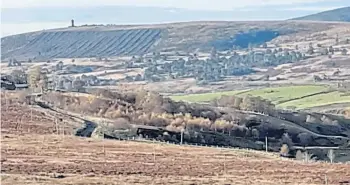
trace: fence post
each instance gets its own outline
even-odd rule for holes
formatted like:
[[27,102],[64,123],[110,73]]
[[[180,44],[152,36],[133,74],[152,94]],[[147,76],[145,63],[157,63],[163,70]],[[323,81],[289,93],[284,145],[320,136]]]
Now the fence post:
[[156,170],[155,171],[159,170],[158,169],[156,161],[156,145],[154,145],[153,148],[153,156],[154,166]]
[[106,165],[106,152],[104,138],[104,134],[102,137],[103,148],[104,158],[104,162],[105,164],[103,165]]
[[335,150],[331,149],[329,150],[327,155],[330,160],[331,163],[333,163],[334,157],[334,151]]
[[6,90],[4,90],[5,101],[6,105],[6,109],[8,109],[8,103],[6,94]]
[[31,112],[31,117],[30,115],[31,119],[30,121],[32,124],[33,118],[33,112],[32,108],[33,109],[31,104],[30,108]]
[[56,133],[56,135],[59,135],[58,127],[57,124],[58,126],[57,121],[57,112],[54,112],[54,121]]
[[181,139],[180,143],[182,146],[183,142],[183,138],[184,130],[182,128],[181,133]]
[[224,152],[224,173],[226,179],[226,154]]

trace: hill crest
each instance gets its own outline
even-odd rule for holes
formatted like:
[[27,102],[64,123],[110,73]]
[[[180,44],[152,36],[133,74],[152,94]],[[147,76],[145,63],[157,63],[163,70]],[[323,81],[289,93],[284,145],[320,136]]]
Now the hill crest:
[[350,5],[349,7],[345,7],[327,11],[322,12],[314,14],[296,18],[292,19],[293,20],[300,20],[319,21],[327,21],[346,22],[350,22]]
[[95,25],[54,29],[9,36],[1,39],[2,60],[6,60],[12,58],[19,60],[23,60],[43,58],[47,59],[52,58],[72,58],[101,57],[142,55],[147,53],[161,51],[184,51],[188,52],[201,51],[209,51],[214,47],[220,50],[230,50],[234,45],[244,48],[250,43],[258,45],[271,40],[281,35],[286,35],[296,33],[311,33],[326,30],[339,23],[325,23],[297,21],[250,21],[246,22],[214,21],[203,21],[199,22],[188,22],[164,24],[142,25]]

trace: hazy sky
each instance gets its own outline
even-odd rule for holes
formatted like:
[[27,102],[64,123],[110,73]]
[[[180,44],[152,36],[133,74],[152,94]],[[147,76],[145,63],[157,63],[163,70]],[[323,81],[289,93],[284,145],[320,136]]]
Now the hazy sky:
[[26,32],[67,26],[70,19],[75,19],[77,23],[84,24],[100,23],[123,24],[150,23],[202,20],[282,20],[346,6],[350,6],[350,0],[2,0],[1,21],[1,35],[3,36]]
[[[325,0],[2,0],[2,7],[5,8],[33,7],[48,7],[59,6],[68,7],[77,6],[82,7],[108,5],[116,5],[121,6],[125,5],[130,6],[141,6],[164,7],[181,8],[201,10],[231,10],[240,7],[252,6],[267,5],[283,5],[303,3],[315,3],[322,2]],[[332,0],[328,1],[332,3]],[[343,0],[345,2],[349,0]]]

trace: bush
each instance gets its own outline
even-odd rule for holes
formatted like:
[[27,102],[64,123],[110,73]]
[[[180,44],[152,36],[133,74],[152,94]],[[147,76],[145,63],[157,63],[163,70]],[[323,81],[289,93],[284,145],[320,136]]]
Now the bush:
[[163,118],[152,118],[149,122],[148,126],[149,125],[152,126],[161,127],[165,127],[169,125],[170,123],[169,121]]
[[322,121],[320,120],[314,116],[312,115],[307,115],[306,120],[307,123],[319,123]]
[[280,154],[283,156],[288,156],[289,154],[289,148],[287,144],[283,144],[280,150]]
[[296,154],[295,158],[298,160],[303,161],[301,160],[305,160],[305,154],[299,150],[296,152]]
[[283,134],[281,140],[282,138],[282,143],[288,145],[286,146],[291,147],[293,144],[293,142],[288,133],[285,133]]
[[299,142],[302,146],[306,146],[310,145],[312,140],[312,136],[310,134],[306,133],[299,133],[301,134],[297,134],[299,135],[297,136],[299,140]]
[[259,130],[254,128],[253,130],[252,128],[252,137],[256,139],[257,139],[261,138],[259,137],[260,135]]
[[117,130],[121,130],[130,129],[131,127],[129,120],[125,118],[117,118],[112,125],[112,129]]

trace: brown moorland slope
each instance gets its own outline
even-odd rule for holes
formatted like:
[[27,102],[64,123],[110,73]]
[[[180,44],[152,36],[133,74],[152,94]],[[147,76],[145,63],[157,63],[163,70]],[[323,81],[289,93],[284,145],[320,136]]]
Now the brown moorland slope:
[[350,175],[349,165],[345,164],[311,163],[306,163],[280,159],[276,156],[265,154],[261,152],[255,152],[243,150],[224,150],[212,148],[199,148],[129,142],[106,140],[83,139],[72,136],[34,135],[17,136],[11,135],[3,135],[1,160],[2,164],[2,176],[3,184],[48,184],[170,184],[257,184],[325,184],[325,176],[328,180],[328,184],[338,184],[342,181],[346,181]]
[[[30,121],[31,110],[24,105],[15,104],[15,101],[6,103],[2,100],[1,119],[2,132],[1,161],[1,176],[2,184],[36,184],[154,184],[261,184],[325,184],[326,177],[328,184],[339,184],[339,182],[346,181],[350,175],[350,169],[348,164],[311,163],[306,163],[285,159],[280,159],[277,155],[245,150],[196,147],[184,147],[171,145],[96,139],[74,137],[68,133],[58,135],[53,129],[54,123],[39,111],[33,110],[33,122]],[[13,127],[18,121],[19,114],[26,115],[21,123],[21,127]],[[63,122],[67,118],[63,117]]]

